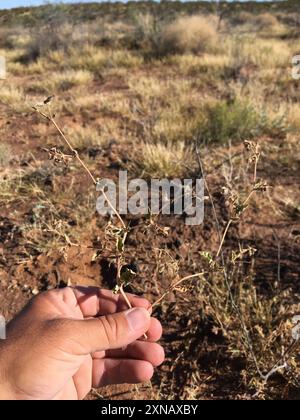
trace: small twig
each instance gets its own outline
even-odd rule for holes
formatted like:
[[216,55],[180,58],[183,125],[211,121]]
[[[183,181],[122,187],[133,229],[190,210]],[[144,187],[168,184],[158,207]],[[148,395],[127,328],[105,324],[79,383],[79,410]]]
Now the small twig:
[[95,186],[96,184],[97,186],[97,182],[96,180],[86,165],[80,157],[77,151],[77,150],[74,149],[68,140],[63,132],[57,124],[55,120],[54,120],[52,116],[50,119],[51,122],[60,134],[63,139],[68,146],[70,150],[81,165],[88,174]]
[[231,218],[228,222],[226,227],[221,241],[220,244],[217,254],[217,258],[218,258],[220,254],[224,244],[228,231],[233,221]]
[[[123,288],[123,284],[122,283],[119,287],[119,290],[125,301],[127,305],[131,310],[132,308],[132,306]],[[147,341],[148,337],[147,336],[144,332],[143,336]]]
[[[72,145],[54,119],[49,110],[50,115],[48,115],[39,110],[36,106],[32,108],[40,115],[52,123],[64,141],[66,143],[72,154],[77,160],[89,176],[92,181],[94,185],[97,185],[97,181],[96,179],[91,172],[84,162],[80,157],[77,150],[73,148],[73,146]],[[105,189],[101,189],[101,193],[102,193],[109,206],[117,217],[122,225],[123,229],[127,229],[125,224],[123,220],[118,212],[109,199],[107,195],[104,190]]]
[[220,243],[221,241],[221,229],[218,218],[215,205],[214,200],[207,182],[202,161],[200,154],[199,147],[197,139],[195,143],[196,149],[196,154],[198,161],[199,168],[204,182],[205,187],[207,192],[212,206],[214,218]]
[[249,194],[248,196],[244,201],[242,205],[245,206],[250,200],[252,196],[255,192],[254,188]]
[[126,302],[126,303],[131,310],[132,308],[132,306],[123,288],[123,284],[122,283],[119,287],[119,290],[121,294]]
[[276,229],[273,229],[273,233],[275,240],[277,244],[277,263],[278,261],[277,268],[277,278],[279,285],[281,281],[281,243],[275,230]]
[[256,183],[257,179],[257,169],[259,158],[256,158],[255,161],[254,166],[254,170],[253,183]]
[[113,212],[117,217],[121,224],[124,230],[127,231],[127,228],[122,218],[119,213],[113,205],[109,199],[107,195],[104,190],[105,189],[101,189],[100,192],[102,193]]
[[163,293],[163,295],[152,304],[152,307],[154,307],[158,305],[165,297],[175,289],[182,283],[185,281],[190,280],[190,279],[202,276],[206,273],[204,272],[200,272],[202,273],[199,273],[187,276],[172,284],[170,286],[167,290],[167,291]]

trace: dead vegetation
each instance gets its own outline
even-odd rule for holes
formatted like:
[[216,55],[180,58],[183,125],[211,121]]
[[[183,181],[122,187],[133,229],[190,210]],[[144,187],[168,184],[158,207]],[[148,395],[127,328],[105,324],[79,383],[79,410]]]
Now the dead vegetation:
[[[31,295],[48,288],[80,283],[123,288],[148,297],[155,305],[155,313],[164,323],[167,361],[158,371],[152,385],[133,390],[142,398],[269,399],[296,399],[299,394],[299,359],[294,318],[300,312],[298,284],[299,273],[300,217],[298,194],[300,159],[299,141],[300,115],[297,102],[299,83],[288,76],[292,56],[299,48],[288,12],[248,11],[225,13],[221,21],[209,12],[200,14],[187,3],[184,15],[169,5],[166,14],[157,14],[136,5],[133,13],[128,12],[132,5],[124,6],[126,12],[116,19],[114,15],[119,6],[114,4],[105,20],[94,12],[93,19],[70,19],[66,9],[42,7],[38,23],[8,25],[1,28],[0,54],[7,57],[8,79],[0,82],[0,300],[5,315],[11,316]],[[144,178],[205,177],[205,220],[203,226],[187,227],[179,215],[101,218],[95,212],[96,193],[88,181],[106,177],[117,179],[119,169],[128,169],[130,177],[139,176]],[[125,398],[132,398],[131,387],[117,390],[115,399],[122,391]],[[32,106],[49,117],[44,120],[32,110]],[[114,389],[102,390],[105,396],[114,396]],[[71,146],[61,140],[61,127]],[[82,173],[82,162],[90,173]],[[47,12],[46,22],[40,17]]]

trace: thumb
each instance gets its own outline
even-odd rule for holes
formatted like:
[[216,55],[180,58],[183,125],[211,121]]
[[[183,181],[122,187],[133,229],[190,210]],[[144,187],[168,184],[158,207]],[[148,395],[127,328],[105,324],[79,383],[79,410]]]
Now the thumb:
[[87,354],[95,352],[124,347],[138,339],[150,328],[150,313],[144,308],[134,308],[126,311],[104,316],[84,320],[72,321],[72,338],[79,344],[83,354]]

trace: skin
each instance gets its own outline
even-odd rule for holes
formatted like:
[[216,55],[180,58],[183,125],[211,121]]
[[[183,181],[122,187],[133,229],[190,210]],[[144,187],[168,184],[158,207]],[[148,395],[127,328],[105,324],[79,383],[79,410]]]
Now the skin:
[[[158,320],[150,317],[151,305],[147,300],[133,295],[127,295],[134,309],[130,311],[121,295],[115,295],[110,291],[97,288],[68,288],[48,291],[37,296],[9,323],[7,330],[7,339],[0,341],[0,399],[59,400],[73,400],[82,399],[88,394],[92,387],[96,388],[112,384],[145,382],[151,379],[155,368],[164,361],[164,352],[161,346],[155,342],[161,338],[162,328]],[[142,338],[145,332],[148,340]]]

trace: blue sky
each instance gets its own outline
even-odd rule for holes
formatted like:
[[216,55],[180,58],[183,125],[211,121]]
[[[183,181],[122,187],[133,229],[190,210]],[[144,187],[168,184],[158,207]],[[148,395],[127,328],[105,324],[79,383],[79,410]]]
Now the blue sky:
[[93,2],[93,1],[97,2],[97,0],[74,0],[58,1],[60,0],[55,1],[35,0],[0,0],[0,9],[10,8],[24,6],[33,6],[42,5],[46,3],[63,3],[61,2],[70,3],[84,3]]
[[[0,9],[10,8],[24,6],[34,6],[41,5],[46,3],[46,1],[42,0],[0,0]],[[76,3],[80,2],[85,3],[93,1],[98,1],[96,0],[81,0],[83,1],[77,0],[69,0],[64,2],[69,3]],[[58,3],[63,1],[48,1],[48,3]]]
[[[4,9],[9,8],[24,6],[35,6],[43,4],[47,3],[46,2],[45,0],[0,0],[0,9]],[[69,3],[79,3],[77,2],[84,3],[88,3],[92,1],[97,2],[101,2],[101,0],[68,0],[62,1],[56,0],[58,1],[48,1],[48,3],[58,3],[62,2]],[[258,1],[262,1],[260,0],[255,0]]]

